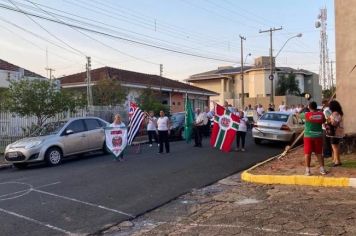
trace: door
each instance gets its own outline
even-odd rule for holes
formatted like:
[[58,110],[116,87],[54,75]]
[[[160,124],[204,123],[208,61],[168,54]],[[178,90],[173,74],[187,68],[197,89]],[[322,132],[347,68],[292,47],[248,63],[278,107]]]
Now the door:
[[105,137],[104,129],[103,129],[101,124],[98,119],[91,118],[89,119],[85,119],[84,122],[86,126],[87,132],[87,140],[88,150],[98,150],[103,148]]
[[[88,148],[86,137],[87,137],[86,130],[83,120],[74,120],[69,124],[65,130],[62,135],[62,141],[64,148],[63,153],[64,151],[64,155],[69,155],[84,152],[86,152]],[[68,135],[65,132],[69,130],[73,131],[73,133]]]

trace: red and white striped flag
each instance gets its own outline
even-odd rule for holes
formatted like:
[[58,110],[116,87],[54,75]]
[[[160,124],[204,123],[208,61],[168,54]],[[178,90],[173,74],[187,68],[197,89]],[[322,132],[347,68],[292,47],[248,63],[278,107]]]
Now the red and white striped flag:
[[239,117],[232,113],[228,110],[221,106],[215,103],[215,109],[214,124],[213,128],[210,142],[211,146],[219,149],[225,152],[229,152],[232,144],[235,138],[236,132],[238,129]]
[[139,108],[136,103],[130,102],[129,115],[129,123],[128,140],[128,145],[131,145],[132,142],[140,128],[142,122],[144,118],[144,112],[140,109]]

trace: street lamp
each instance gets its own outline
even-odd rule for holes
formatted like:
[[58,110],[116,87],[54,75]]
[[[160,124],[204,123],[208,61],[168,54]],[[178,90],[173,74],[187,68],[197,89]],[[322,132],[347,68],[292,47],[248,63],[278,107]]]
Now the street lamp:
[[273,61],[273,57],[271,61],[272,61],[271,76],[270,74],[269,78],[271,81],[271,103],[274,103],[274,95],[273,82],[274,78],[275,62],[277,57],[285,46],[291,39],[299,37],[299,38],[302,37],[302,33],[300,33],[287,39],[283,45],[279,50],[275,56]]

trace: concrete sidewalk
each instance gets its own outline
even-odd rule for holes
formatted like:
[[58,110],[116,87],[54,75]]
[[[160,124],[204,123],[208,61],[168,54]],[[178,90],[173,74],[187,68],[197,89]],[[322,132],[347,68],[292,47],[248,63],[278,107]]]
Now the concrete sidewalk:
[[356,235],[356,189],[350,188],[334,188],[299,186],[273,185],[260,185],[241,182],[238,174],[222,180],[215,184],[189,193],[169,203],[130,222],[124,222],[106,231],[104,235],[116,236],[129,235],[200,235],[206,236],[221,235],[317,235]]

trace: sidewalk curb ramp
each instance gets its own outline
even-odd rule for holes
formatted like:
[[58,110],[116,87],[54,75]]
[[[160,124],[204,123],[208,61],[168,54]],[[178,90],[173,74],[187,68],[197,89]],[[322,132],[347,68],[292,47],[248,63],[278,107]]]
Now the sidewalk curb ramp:
[[325,187],[352,187],[356,188],[356,178],[337,177],[317,176],[292,175],[255,175],[248,172],[252,170],[271,161],[280,156],[281,155],[277,155],[262,162],[257,164],[254,166],[244,171],[241,175],[241,179],[246,182],[258,183],[263,184],[272,184],[295,185],[320,186]]

